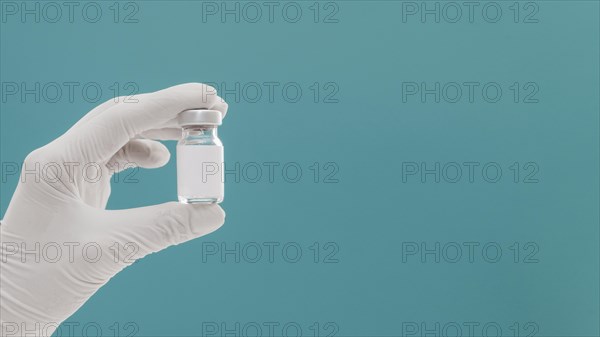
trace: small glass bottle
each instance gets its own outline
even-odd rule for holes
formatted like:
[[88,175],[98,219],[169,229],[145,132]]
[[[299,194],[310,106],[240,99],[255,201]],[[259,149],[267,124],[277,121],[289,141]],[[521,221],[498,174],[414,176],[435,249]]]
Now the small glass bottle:
[[177,166],[177,180],[178,198],[180,202],[189,204],[202,203],[221,203],[224,197],[223,145],[217,134],[217,128],[222,122],[222,115],[218,110],[194,109],[181,112],[178,116],[178,121],[182,129],[182,137],[179,141],[176,148]]

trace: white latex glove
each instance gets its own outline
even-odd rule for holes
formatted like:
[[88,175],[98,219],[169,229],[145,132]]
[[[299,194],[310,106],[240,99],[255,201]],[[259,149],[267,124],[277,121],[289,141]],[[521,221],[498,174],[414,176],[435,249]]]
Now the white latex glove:
[[[223,224],[225,215],[219,205],[188,205],[172,202],[153,206],[122,210],[105,210],[110,191],[111,167],[130,162],[144,168],[161,167],[169,161],[170,153],[162,143],[142,137],[163,140],[178,139],[182,133],[175,125],[176,114],[184,110],[194,108],[207,108],[219,110],[225,115],[228,107],[212,87],[197,83],[188,83],[152,93],[134,96],[126,101],[122,98],[108,101],[92,110],[62,136],[27,155],[23,170],[32,170],[38,165],[48,168],[38,183],[34,174],[23,175],[0,226],[0,322],[2,326],[2,335],[11,336],[39,335],[50,336],[57,326],[70,316],[113,276],[136,260],[169,247],[213,232]],[[62,256],[56,260],[56,247],[60,247]],[[101,176],[97,182],[93,181],[99,167]],[[97,247],[102,249],[100,258],[97,262]],[[87,163],[96,163],[87,167],[87,174],[83,169]],[[40,333],[31,333],[35,328]]]

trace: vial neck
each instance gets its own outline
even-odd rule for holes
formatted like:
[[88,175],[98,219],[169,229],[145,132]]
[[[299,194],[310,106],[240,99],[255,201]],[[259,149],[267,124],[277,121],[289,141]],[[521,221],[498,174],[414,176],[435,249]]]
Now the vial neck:
[[201,125],[190,125],[188,126],[184,126],[182,130],[183,134],[183,138],[193,137],[206,138],[217,138],[217,126]]

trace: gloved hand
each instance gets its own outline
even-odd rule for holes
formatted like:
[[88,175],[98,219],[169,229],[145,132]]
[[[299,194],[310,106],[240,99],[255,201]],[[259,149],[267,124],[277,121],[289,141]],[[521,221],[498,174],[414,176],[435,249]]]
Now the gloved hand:
[[25,160],[23,170],[32,171],[38,164],[41,178],[29,173],[22,177],[0,226],[0,320],[3,336],[22,336],[35,330],[37,336],[50,336],[59,324],[70,316],[113,276],[136,260],[149,254],[213,232],[223,224],[225,215],[218,205],[188,205],[172,202],[153,206],[122,210],[105,210],[110,191],[111,168],[124,168],[128,162],[144,168],[159,168],[169,161],[170,153],[164,145],[152,139],[160,140],[179,139],[182,130],[176,127],[175,118],[180,111],[193,108],[211,108],[226,114],[228,105],[217,95],[214,88],[199,83],[188,83],[152,93],[135,96],[126,100],[120,98],[109,101],[93,109],[64,134],[49,144],[30,153]]

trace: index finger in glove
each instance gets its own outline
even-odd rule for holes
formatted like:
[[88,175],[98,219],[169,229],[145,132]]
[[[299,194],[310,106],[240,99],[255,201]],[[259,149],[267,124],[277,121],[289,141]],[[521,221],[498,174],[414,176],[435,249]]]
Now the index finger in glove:
[[[174,118],[183,110],[198,108],[210,108],[224,104],[217,95],[215,88],[199,83],[187,83],[152,93],[135,96],[137,103],[121,104],[114,105],[93,118],[82,126],[65,135],[61,145],[66,147],[69,159],[78,161],[101,162],[108,160],[123,146],[131,139],[145,131],[158,128]],[[224,115],[226,111],[222,111]]]

